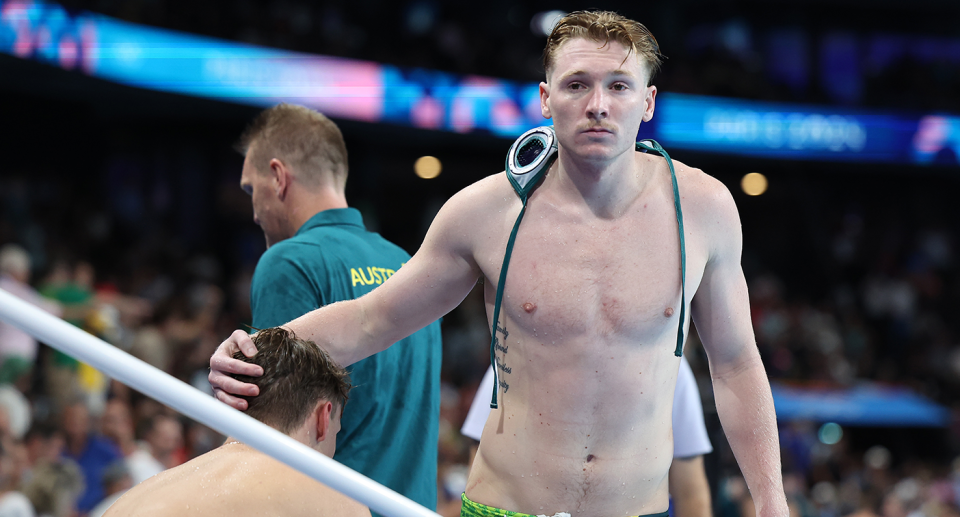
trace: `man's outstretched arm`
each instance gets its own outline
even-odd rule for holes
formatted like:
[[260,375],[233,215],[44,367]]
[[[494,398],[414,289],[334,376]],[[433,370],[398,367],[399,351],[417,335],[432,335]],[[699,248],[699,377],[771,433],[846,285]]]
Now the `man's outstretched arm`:
[[[457,306],[476,284],[481,273],[473,259],[473,238],[476,234],[476,223],[484,215],[476,187],[469,187],[449,200],[437,215],[416,255],[378,288],[358,299],[334,303],[312,311],[283,325],[292,330],[301,338],[314,341],[328,352],[333,359],[343,365],[349,365],[382,350],[439,318]],[[240,349],[247,356],[255,355],[256,349],[246,333],[238,330],[223,342],[211,358],[209,380],[220,400],[240,409],[245,409],[245,402],[231,394],[250,396],[257,395],[256,386],[239,382],[226,374],[261,375],[260,368],[231,358]]]
[[751,323],[747,287],[740,263],[742,240],[739,217],[733,200],[726,188],[716,182],[713,187],[700,231],[709,237],[710,254],[699,289],[692,303],[692,314],[709,359],[717,409],[726,435],[754,499],[759,517],[784,517],[789,514],[783,489],[778,435],[773,401],[769,383],[757,349]]

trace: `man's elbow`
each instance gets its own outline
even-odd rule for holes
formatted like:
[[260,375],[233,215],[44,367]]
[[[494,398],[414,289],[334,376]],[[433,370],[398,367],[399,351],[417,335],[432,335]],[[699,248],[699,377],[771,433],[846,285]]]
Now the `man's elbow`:
[[741,376],[742,374],[750,372],[766,372],[755,342],[751,340],[750,342],[737,349],[736,352],[716,354],[714,357],[710,357],[710,367],[711,375],[715,381],[722,381]]

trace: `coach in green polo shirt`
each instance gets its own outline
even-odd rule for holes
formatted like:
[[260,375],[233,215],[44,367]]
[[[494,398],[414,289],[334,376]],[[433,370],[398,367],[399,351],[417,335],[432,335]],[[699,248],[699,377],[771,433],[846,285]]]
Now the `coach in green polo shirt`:
[[[264,231],[268,248],[259,260],[252,280],[251,301],[254,328],[266,328],[283,324],[320,306],[361,296],[379,286],[410,258],[402,249],[364,227],[360,213],[346,204],[347,153],[341,133],[334,123],[321,114],[301,106],[281,104],[259,114],[241,138],[239,147],[245,156],[240,186],[251,195],[255,220]],[[441,350],[439,323],[435,322],[383,352],[349,366],[354,387],[344,411],[335,459],[427,507],[435,510],[437,498],[437,455]]]

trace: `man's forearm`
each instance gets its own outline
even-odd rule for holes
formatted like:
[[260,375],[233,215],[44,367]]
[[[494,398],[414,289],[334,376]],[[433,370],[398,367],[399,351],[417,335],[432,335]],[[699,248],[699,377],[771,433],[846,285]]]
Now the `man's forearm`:
[[775,413],[770,386],[758,353],[753,349],[746,359],[734,365],[719,365],[715,368],[711,365],[716,403],[723,428],[755,502],[758,517],[784,517],[789,514],[783,489],[779,444]]
[[289,328],[300,338],[313,341],[326,351],[332,358],[343,366],[347,366],[385,349],[393,342],[401,338],[392,340],[383,332],[373,328],[370,318],[366,317],[368,300],[356,299],[331,304],[309,312],[282,326]]

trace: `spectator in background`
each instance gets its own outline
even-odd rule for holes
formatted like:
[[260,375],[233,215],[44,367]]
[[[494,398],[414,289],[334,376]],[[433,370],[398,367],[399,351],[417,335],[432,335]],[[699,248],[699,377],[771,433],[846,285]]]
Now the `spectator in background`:
[[112,505],[128,490],[134,485],[126,466],[123,462],[118,462],[108,467],[103,476],[102,482],[105,498],[94,507],[86,517],[101,517],[107,510]]
[[[29,254],[18,245],[9,244],[0,249],[0,288],[46,311],[59,317],[62,311],[60,305],[43,297],[30,286],[31,262]],[[0,321],[0,384],[14,383],[33,368],[38,350],[38,343],[32,336],[3,321]]]
[[0,517],[32,517],[36,515],[32,504],[29,499],[21,492],[17,490],[18,477],[15,473],[15,458],[11,457],[11,452],[6,446],[0,446]]
[[144,422],[140,435],[147,444],[152,457],[166,469],[178,466],[186,460],[183,448],[183,425],[175,418],[162,413],[156,415]]
[[76,462],[82,472],[85,488],[77,502],[77,509],[82,513],[86,513],[105,497],[101,480],[106,469],[112,464],[123,459],[123,455],[114,443],[106,438],[92,434],[90,415],[87,406],[82,402],[73,402],[64,409],[62,416],[62,427],[67,441],[63,456]]
[[23,392],[10,385],[0,385],[0,421],[2,421],[2,428],[5,436],[17,440],[22,440],[32,422],[33,416],[33,407]]
[[28,432],[25,439],[26,445],[28,469],[23,476],[22,491],[30,500],[38,514],[54,517],[67,517],[75,515],[77,499],[84,489],[84,477],[79,467],[75,462],[64,456],[64,433],[56,427],[45,424],[36,424]]
[[[58,261],[47,275],[40,289],[42,294],[61,303],[63,307],[62,317],[68,322],[80,328],[84,328],[86,320],[94,305],[93,283],[95,276],[95,272],[89,263],[81,263],[75,267],[64,261]],[[75,359],[55,349],[48,357],[45,367],[46,388],[54,403],[54,410],[59,412],[67,405],[82,391],[79,378],[80,363]]]
[[95,271],[91,264],[85,262],[81,262],[75,266],[65,261],[58,261],[44,279],[40,289],[41,294],[62,303],[63,309],[63,318],[75,326],[83,327],[86,318],[94,302],[93,283],[95,279]]
[[128,403],[118,399],[113,399],[108,402],[101,420],[101,432],[116,444],[124,456],[125,466],[133,484],[137,484],[165,470],[165,465],[155,458],[150,450],[150,446],[144,442],[136,442],[135,437],[135,429]]

